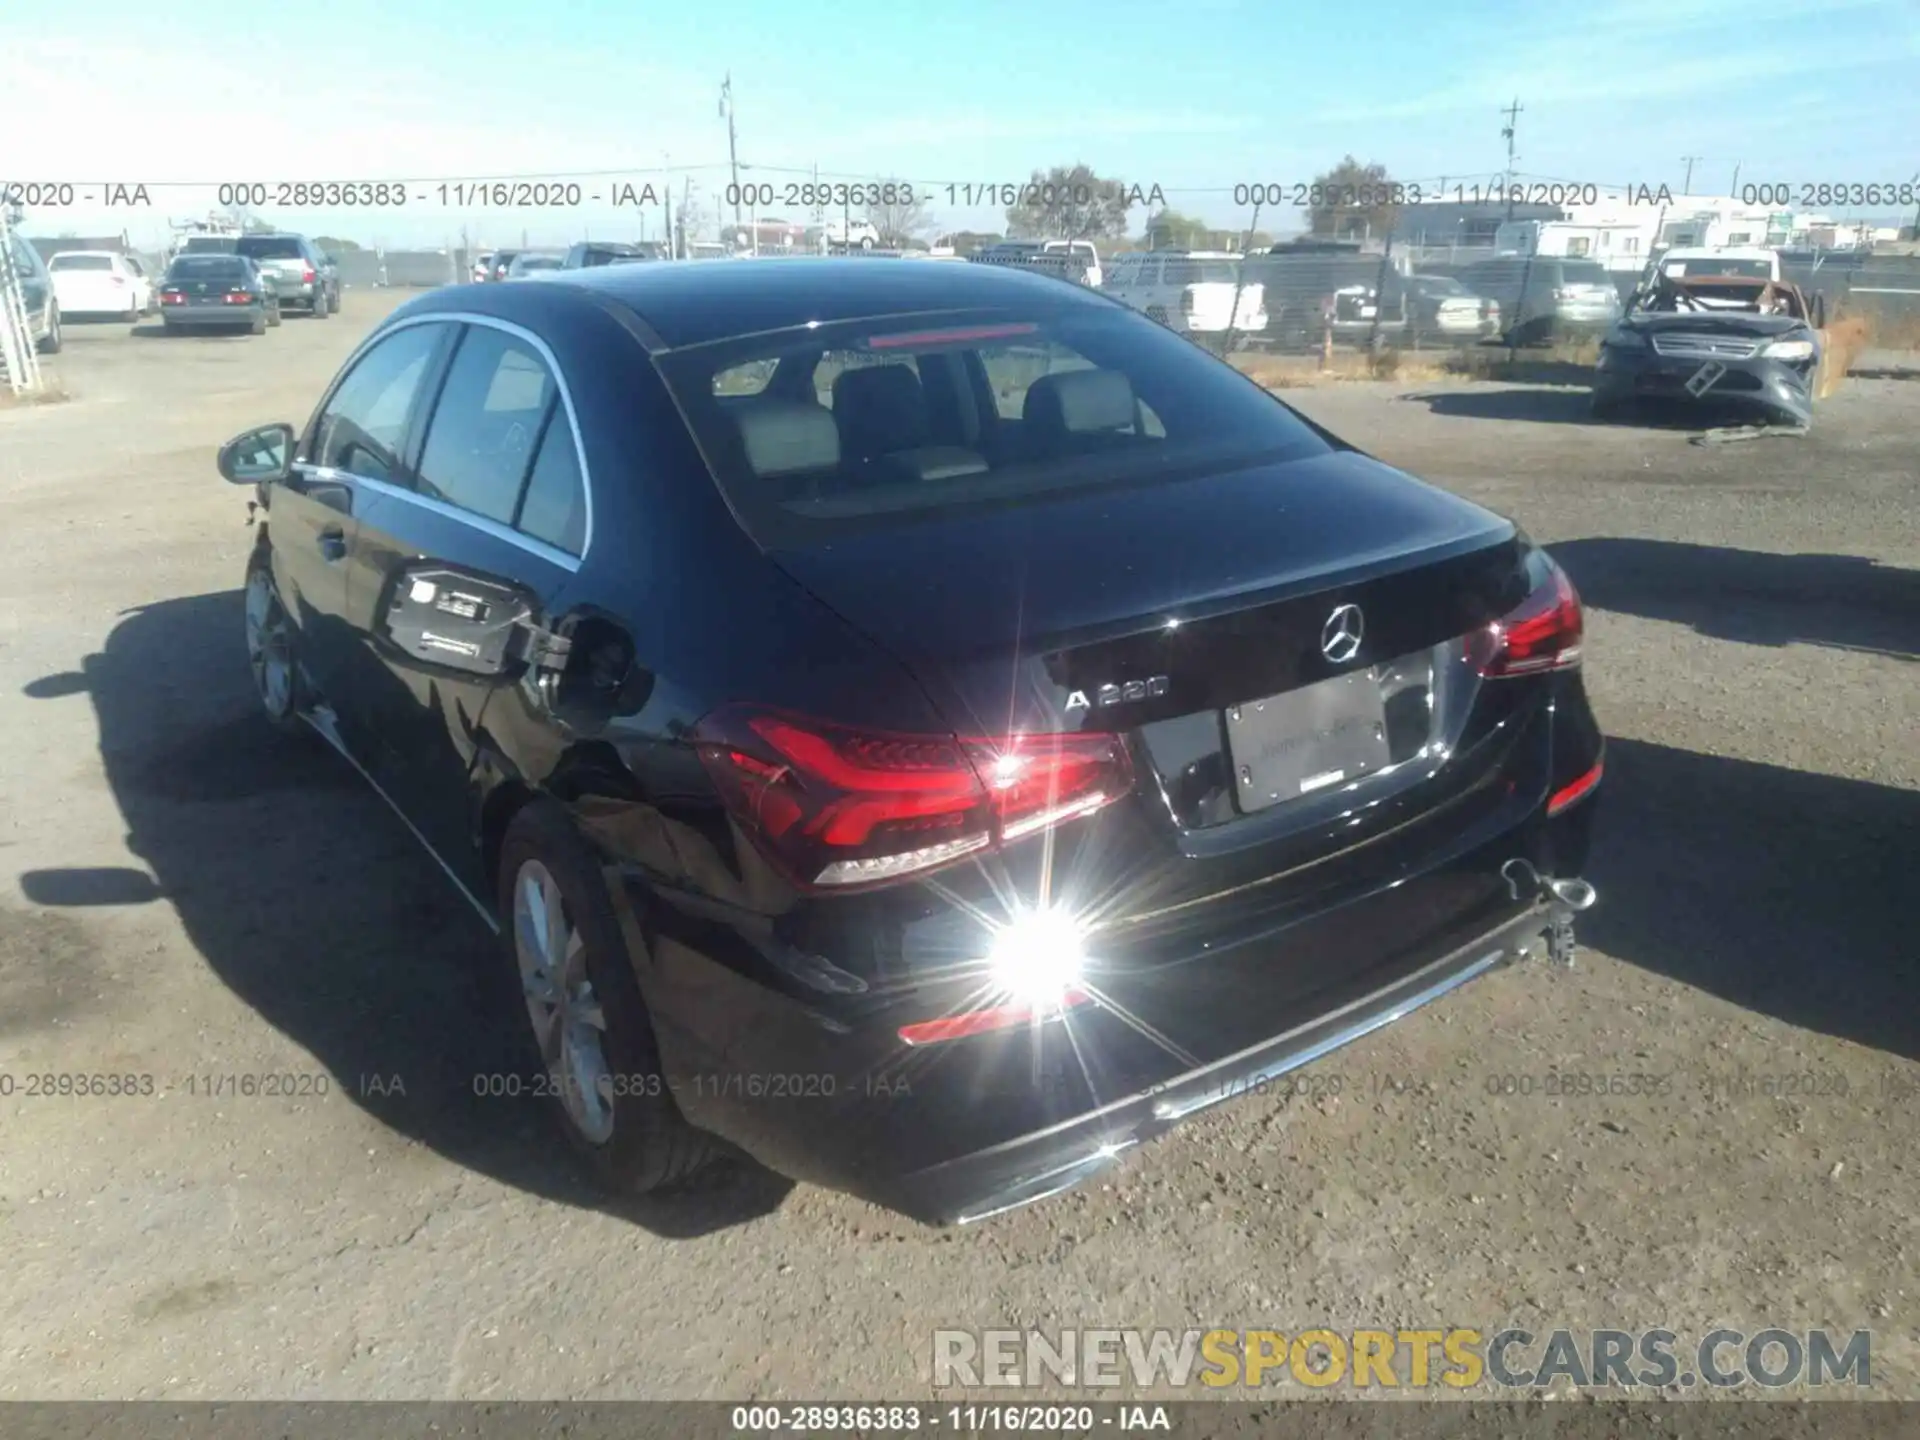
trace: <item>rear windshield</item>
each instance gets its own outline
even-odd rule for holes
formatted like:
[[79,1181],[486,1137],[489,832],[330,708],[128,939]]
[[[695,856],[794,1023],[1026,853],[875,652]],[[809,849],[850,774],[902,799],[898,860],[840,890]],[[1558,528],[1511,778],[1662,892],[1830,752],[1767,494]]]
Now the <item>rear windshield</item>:
[[290,237],[243,237],[235,244],[237,253],[257,259],[304,259],[304,253],[299,239]]
[[48,261],[48,270],[85,271],[110,271],[113,267],[112,258],[104,255],[60,254]]
[[1691,257],[1685,259],[1662,262],[1661,269],[1664,274],[1671,277],[1723,276],[1762,279],[1771,279],[1773,275],[1772,265],[1768,260],[1753,258],[1706,257]]
[[1603,266],[1594,261],[1559,261],[1564,284],[1577,284],[1602,285],[1610,283],[1609,274]]
[[605,248],[588,248],[581,254],[581,265],[588,267],[602,266],[644,258],[625,249]]
[[230,237],[193,237],[186,242],[185,250],[190,253],[234,253],[237,241]]
[[1238,266],[1230,260],[1211,259],[1207,260],[1167,260],[1163,279],[1165,284],[1183,286],[1198,283],[1235,283],[1238,278]]
[[1330,445],[1283,403],[1164,326],[1117,307],[1029,302],[1023,312],[951,312],[932,326],[924,319],[882,318],[760,335],[672,351],[659,363],[720,486],[751,534],[769,549],[825,543],[848,531],[899,526],[974,507],[1038,503],[1065,493],[1162,484],[1250,464],[1325,453]]
[[169,280],[197,280],[245,278],[252,272],[244,259],[229,255],[207,254],[178,257],[170,266],[165,277]]

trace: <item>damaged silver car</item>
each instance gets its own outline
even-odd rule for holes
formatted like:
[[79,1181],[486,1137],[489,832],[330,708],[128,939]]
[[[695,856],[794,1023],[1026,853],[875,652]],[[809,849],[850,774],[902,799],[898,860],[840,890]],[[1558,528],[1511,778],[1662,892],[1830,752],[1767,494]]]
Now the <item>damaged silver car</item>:
[[1646,401],[1744,411],[1759,419],[1804,428],[1810,426],[1823,348],[1824,298],[1778,280],[1722,274],[1691,276],[1661,274],[1636,293],[1625,315],[1604,337],[1592,389],[1592,413],[1599,419],[1624,418]]

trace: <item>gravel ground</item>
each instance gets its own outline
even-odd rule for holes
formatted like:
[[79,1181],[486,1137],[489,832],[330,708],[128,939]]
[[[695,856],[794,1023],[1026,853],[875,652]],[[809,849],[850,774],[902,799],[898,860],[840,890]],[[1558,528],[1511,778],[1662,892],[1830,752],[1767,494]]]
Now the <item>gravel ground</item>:
[[[1472,384],[1421,391],[1368,384],[1288,393],[1289,401],[1384,458],[1514,515],[1561,556],[1590,602],[1589,686],[1612,745],[1584,951],[1572,972],[1531,964],[1496,973],[1314,1067],[1319,1100],[1241,1099],[1134,1155],[1112,1181],[962,1232],[934,1232],[859,1201],[747,1171],[722,1171],[688,1195],[611,1208],[586,1193],[531,1103],[475,1099],[464,1077],[504,1066],[512,1020],[492,1000],[485,935],[380,803],[326,753],[277,740],[253,716],[239,639],[244,497],[214,475],[213,447],[246,424],[300,418],[385,300],[353,294],[343,315],[250,338],[174,340],[76,324],[51,368],[70,399],[0,412],[0,1075],[15,1085],[0,1101],[0,1398],[542,1398],[895,1397],[926,1392],[936,1326],[1472,1327],[1871,1328],[1876,1392],[1920,1398],[1915,1219],[1916,945],[1902,898],[1920,855],[1919,386],[1896,378],[1851,381],[1807,437],[1700,448],[1685,431],[1587,425],[1579,393]],[[156,1076],[154,1096],[26,1099],[26,1076],[50,1072]],[[1663,1076],[1658,1094],[1545,1095],[1545,1075]],[[195,1076],[285,1074],[319,1095],[205,1097]],[[1704,1094],[1713,1076],[1803,1076],[1811,1094]]]

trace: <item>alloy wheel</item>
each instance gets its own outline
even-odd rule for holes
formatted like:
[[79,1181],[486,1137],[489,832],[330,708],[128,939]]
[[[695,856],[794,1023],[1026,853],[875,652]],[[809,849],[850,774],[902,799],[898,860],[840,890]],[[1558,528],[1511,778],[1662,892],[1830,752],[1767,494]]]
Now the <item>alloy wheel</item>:
[[573,922],[556,879],[542,862],[530,859],[521,866],[514,883],[514,947],[525,1000],[536,1043],[556,1087],[569,1122],[589,1144],[604,1145],[613,1135],[612,1081],[606,1057],[606,1016],[587,969],[584,937]]
[[292,710],[294,687],[293,643],[289,622],[266,567],[257,567],[249,576],[245,598],[246,636],[248,658],[258,694],[271,717],[283,720]]

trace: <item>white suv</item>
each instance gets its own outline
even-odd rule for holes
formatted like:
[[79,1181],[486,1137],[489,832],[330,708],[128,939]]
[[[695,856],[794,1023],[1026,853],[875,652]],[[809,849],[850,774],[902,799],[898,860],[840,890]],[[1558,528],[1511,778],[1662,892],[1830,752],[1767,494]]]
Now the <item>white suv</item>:
[[57,252],[46,263],[60,312],[65,315],[114,315],[133,322],[153,309],[154,288],[138,262],[118,252],[77,250]]
[[863,219],[840,220],[832,218],[825,223],[824,232],[829,246],[872,250],[879,246],[881,238],[877,227],[870,221]]
[[1267,323],[1262,284],[1241,282],[1242,257],[1225,252],[1159,251],[1109,256],[1105,266],[1103,292],[1183,333],[1221,333],[1230,330],[1249,335],[1265,331]]

